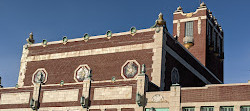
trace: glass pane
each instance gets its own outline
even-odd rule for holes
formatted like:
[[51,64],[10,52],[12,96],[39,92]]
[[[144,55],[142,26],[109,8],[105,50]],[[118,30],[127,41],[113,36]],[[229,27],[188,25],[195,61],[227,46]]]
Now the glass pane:
[[192,21],[190,22],[186,22],[185,31],[185,36],[188,37],[193,37],[193,22]]

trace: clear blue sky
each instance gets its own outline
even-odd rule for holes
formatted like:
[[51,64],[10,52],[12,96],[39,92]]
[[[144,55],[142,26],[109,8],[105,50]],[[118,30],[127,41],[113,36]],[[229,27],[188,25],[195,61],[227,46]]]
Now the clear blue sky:
[[[69,39],[82,37],[83,33],[88,33],[92,35],[102,35],[108,30],[112,30],[112,32],[118,32],[127,31],[131,26],[135,26],[138,29],[148,28],[152,26],[157,18],[158,15],[161,11],[164,15],[164,18],[167,22],[167,26],[171,34],[172,32],[172,22],[173,18],[172,14],[180,4],[183,8],[184,12],[194,12],[199,5],[199,0],[0,0],[0,36],[1,40],[0,47],[0,75],[2,78],[2,84],[6,87],[14,86],[17,82],[20,65],[20,60],[22,52],[22,46],[25,44],[30,32],[33,32],[36,42],[41,42],[43,38],[52,41],[61,40],[64,35],[69,37]],[[249,9],[250,0],[203,0],[218,20],[219,24],[223,27],[225,35],[225,46],[224,77],[225,83],[243,83],[250,80],[250,39],[249,35],[250,29],[250,24],[249,20],[250,16]]]

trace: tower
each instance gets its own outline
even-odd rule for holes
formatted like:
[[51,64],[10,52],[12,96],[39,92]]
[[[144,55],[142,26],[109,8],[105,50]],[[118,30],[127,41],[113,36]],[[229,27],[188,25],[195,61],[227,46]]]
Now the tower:
[[209,10],[204,2],[203,1],[195,12],[188,13],[184,13],[182,9],[183,8],[179,6],[175,12],[173,14],[174,18],[173,19],[173,35],[175,35],[180,43],[196,58],[207,68],[213,73],[222,81],[223,81],[223,73],[224,45],[224,34],[222,28],[218,23],[216,18],[213,16],[211,11]]

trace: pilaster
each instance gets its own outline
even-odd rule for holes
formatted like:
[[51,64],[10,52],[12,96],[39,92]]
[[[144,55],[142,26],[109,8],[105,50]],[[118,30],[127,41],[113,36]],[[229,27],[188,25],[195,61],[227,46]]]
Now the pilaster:
[[181,111],[180,95],[181,87],[179,85],[172,85],[170,88],[170,97],[169,106],[170,104],[169,110],[172,111]]

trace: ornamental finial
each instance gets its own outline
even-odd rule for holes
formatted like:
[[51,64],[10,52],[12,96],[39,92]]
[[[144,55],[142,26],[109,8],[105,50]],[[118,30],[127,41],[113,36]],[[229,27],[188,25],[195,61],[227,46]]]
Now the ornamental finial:
[[29,38],[26,39],[29,44],[33,44],[35,41],[33,38],[33,33],[32,31],[29,35]]
[[183,12],[182,9],[182,7],[180,5],[175,12]]
[[161,12],[158,16],[158,18],[155,22],[155,24],[151,27],[155,28],[153,27],[166,26],[166,22],[163,18],[163,14]]
[[201,3],[199,8],[207,8],[205,3],[203,2]]

